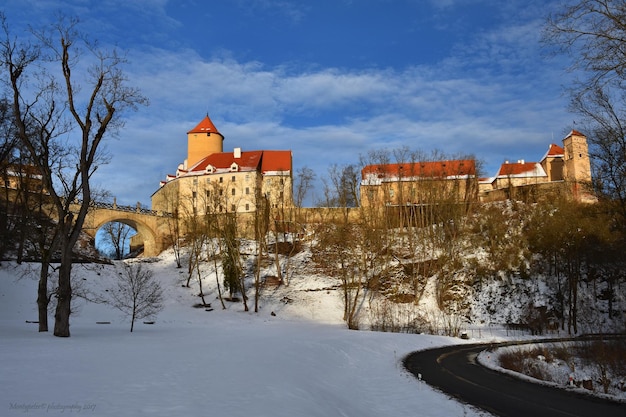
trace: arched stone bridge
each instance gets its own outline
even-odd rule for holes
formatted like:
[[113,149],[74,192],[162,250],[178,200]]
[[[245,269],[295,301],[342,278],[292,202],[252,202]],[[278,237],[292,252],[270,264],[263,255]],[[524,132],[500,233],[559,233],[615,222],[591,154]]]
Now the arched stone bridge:
[[83,225],[83,230],[94,239],[99,228],[105,224],[111,222],[119,222],[128,225],[137,231],[137,235],[133,238],[133,242],[143,241],[144,251],[144,256],[156,256],[168,247],[167,238],[169,235],[168,221],[171,217],[169,214],[141,208],[139,202],[136,207],[130,206],[118,206],[114,199],[114,203],[92,202],[90,208]]

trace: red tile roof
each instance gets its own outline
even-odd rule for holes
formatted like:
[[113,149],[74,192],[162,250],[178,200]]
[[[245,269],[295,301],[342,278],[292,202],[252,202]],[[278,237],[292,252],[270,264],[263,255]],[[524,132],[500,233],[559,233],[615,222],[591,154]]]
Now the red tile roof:
[[227,152],[215,153],[208,156],[201,160],[188,171],[193,174],[204,173],[210,164],[216,171],[229,171],[233,163],[237,164],[241,171],[259,170],[264,174],[268,172],[279,171],[287,172],[292,170],[292,164],[291,151],[242,151],[239,158],[236,158],[234,152]]
[[566,137],[566,138],[574,135],[579,136],[586,137],[585,135],[578,131],[573,129]]
[[262,157],[263,151],[250,151],[246,152],[241,152],[241,158],[235,158],[234,152],[228,152],[214,153],[201,160],[190,169],[191,172],[205,171],[209,165],[213,166],[216,170],[222,170],[224,169],[229,170],[233,163],[235,163],[243,170],[251,170],[258,169]]
[[541,166],[541,165],[535,162],[520,162],[516,163],[506,163],[502,164],[497,174],[497,177],[504,177],[515,176],[519,177],[540,176],[546,176],[545,172]]
[[378,164],[365,166],[362,171],[362,179],[375,174],[378,178],[412,178],[416,177],[429,178],[441,178],[465,176],[476,176],[476,166],[474,160],[450,160],[446,161],[424,162],[390,164]]
[[207,114],[203,120],[194,128],[188,132],[186,133],[215,133],[219,134],[223,136],[217,129]]
[[563,158],[564,156],[564,149],[558,145],[554,144],[550,144],[548,150],[541,160],[542,164],[548,157],[553,158],[559,158],[559,157]]
[[555,144],[551,144],[546,155],[547,156],[555,157],[556,156],[563,156],[564,154],[564,149],[561,147]]
[[291,151],[282,151],[263,151],[261,172],[265,174],[265,173],[270,172],[291,171],[292,163],[292,158]]

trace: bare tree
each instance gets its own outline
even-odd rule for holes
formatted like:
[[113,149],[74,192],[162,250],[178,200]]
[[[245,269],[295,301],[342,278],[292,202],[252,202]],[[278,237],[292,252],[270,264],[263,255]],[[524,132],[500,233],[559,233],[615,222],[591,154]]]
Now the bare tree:
[[195,207],[195,201],[192,201],[192,209],[185,209],[185,220],[186,240],[188,251],[188,277],[186,283],[186,287],[190,287],[190,282],[194,275],[196,276],[199,288],[199,295],[201,298],[203,307],[208,307],[211,305],[206,303],[203,287],[203,279],[201,271],[201,265],[203,258],[205,247],[208,242],[208,227],[207,216],[200,216]]
[[626,133],[624,129],[626,112],[626,97],[624,93],[626,85],[626,6],[622,0],[576,0],[550,16],[545,26],[543,40],[548,47],[555,47],[557,54],[569,56],[571,61],[569,68],[578,72],[579,77],[570,88],[572,100],[572,110],[581,115],[583,119],[583,124],[588,130],[589,150],[594,170],[596,190],[602,192],[604,196],[618,203],[622,218],[622,223],[626,224],[626,141]]
[[239,292],[242,296],[242,300],[244,307],[244,311],[249,311],[247,303],[247,298],[243,270],[241,262],[240,246],[240,242],[237,236],[237,219],[235,213],[228,213],[223,216],[224,224],[221,230],[223,243],[222,252],[222,266],[224,277],[224,286],[229,291],[231,300],[235,293]]
[[316,175],[314,171],[305,165],[304,167],[299,168],[296,174],[295,181],[294,203],[297,211],[296,217],[297,221],[301,221],[301,210],[303,206],[306,196],[312,188]]
[[556,53],[569,54],[572,58],[570,69],[575,70],[582,70],[587,77],[579,81],[579,85],[585,88],[617,83],[621,85],[626,79],[626,51],[624,44],[626,37],[626,8],[622,0],[576,0],[549,16],[543,34],[543,41],[549,46],[556,47]]
[[602,197],[616,203],[617,212],[621,215],[622,228],[626,231],[626,104],[621,95],[611,95],[608,89],[597,87],[588,91],[583,95],[577,95],[572,100],[571,108],[583,117],[583,121],[587,126],[590,145],[590,155],[592,163],[595,191]]
[[266,196],[261,193],[259,189],[255,194],[256,204],[256,209],[254,222],[254,226],[256,246],[256,260],[254,282],[254,311],[259,312],[259,303],[261,288],[261,270],[263,261],[263,257],[267,251],[267,236],[269,228],[269,203]]
[[177,267],[182,268],[181,253],[183,213],[181,213],[181,197],[178,182],[172,182],[165,184],[159,194],[160,200],[158,204],[167,215],[166,220],[166,225],[168,229],[167,237],[169,246],[172,248]]
[[[83,44],[93,63],[86,72],[76,71],[81,55],[79,40],[87,38],[77,31],[78,20],[59,17],[54,25],[32,34],[36,36],[36,43],[21,43],[12,37],[5,16],[1,13],[0,18],[5,35],[0,42],[0,66],[4,70],[3,77],[12,95],[12,109],[18,136],[41,174],[57,219],[56,239],[52,247],[57,247],[61,258],[55,318],[54,336],[70,337],[69,321],[72,295],[71,276],[74,246],[78,239],[91,202],[92,194],[90,178],[99,165],[104,162],[100,146],[106,135],[113,133],[123,125],[121,117],[125,111],[148,102],[136,89],[128,86],[122,68],[126,61],[117,51],[102,51],[86,40]],[[45,60],[53,63],[49,72],[37,64]],[[56,63],[58,72],[54,72]]]
[[153,317],[163,309],[163,291],[159,283],[154,280],[152,271],[143,269],[142,264],[124,264],[123,272],[120,275],[115,287],[110,291],[112,299],[111,302],[114,307],[131,319],[131,325],[130,332],[133,332],[135,321],[145,318]]
[[222,309],[227,309],[225,305],[220,281],[218,264],[219,256],[222,250],[222,239],[220,239],[221,232],[219,219],[221,215],[219,211],[222,204],[222,199],[220,195],[221,186],[218,182],[213,182],[207,185],[203,191],[205,196],[205,206],[204,221],[207,233],[206,248],[206,252],[207,260],[212,260],[218,294]]
[[103,235],[103,245],[110,245],[112,251],[110,252],[115,260],[121,260],[126,254],[126,246],[132,236],[133,229],[129,226],[120,222],[109,222],[102,227]]

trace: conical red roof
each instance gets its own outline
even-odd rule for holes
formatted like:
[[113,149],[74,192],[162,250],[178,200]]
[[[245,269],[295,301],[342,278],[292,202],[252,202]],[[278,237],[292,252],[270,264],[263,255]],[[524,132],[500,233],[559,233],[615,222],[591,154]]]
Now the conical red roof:
[[193,133],[216,133],[222,136],[213,123],[210,119],[208,115],[207,115],[197,126],[188,132],[187,131],[188,134]]

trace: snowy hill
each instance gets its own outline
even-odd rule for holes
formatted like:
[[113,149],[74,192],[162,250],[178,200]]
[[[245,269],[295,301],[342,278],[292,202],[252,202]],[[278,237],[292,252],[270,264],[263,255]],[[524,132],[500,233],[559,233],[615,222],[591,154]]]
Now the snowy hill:
[[[253,312],[252,278],[248,270],[249,313],[244,311],[242,303],[226,301],[224,310],[217,296],[217,280],[213,262],[201,263],[202,289],[210,308],[200,307],[198,278],[192,278],[187,288],[187,268],[177,268],[171,250],[156,258],[128,260],[150,269],[165,292],[164,309],[153,319],[138,322],[131,334],[129,321],[109,304],[97,302],[107,300],[123,268],[123,264],[74,264],[74,313],[71,318],[71,338],[64,339],[37,332],[36,290],[37,264],[3,263],[0,272],[0,378],[3,388],[0,398],[8,415],[79,411],[101,416],[174,415],[247,416],[402,416],[409,415],[436,416],[487,415],[440,394],[405,371],[400,362],[411,351],[467,342],[457,337],[347,330],[343,317],[342,295],[337,280],[321,272],[307,249],[291,257],[288,285],[271,285],[271,277],[277,273],[272,262],[265,263],[262,273],[268,284],[262,288],[258,314]],[[542,303],[541,279],[521,279],[513,285],[507,280],[483,282],[470,308],[472,323],[460,321],[448,324],[468,333],[471,342],[487,342],[529,335],[505,329],[502,322],[518,319],[530,299]],[[399,302],[390,319],[414,320],[415,311],[430,321],[431,330],[437,330],[437,321],[451,320],[437,312],[436,276],[425,282],[418,308]],[[365,297],[360,312],[364,329],[380,317],[376,301]],[[242,247],[242,254],[254,253],[249,247]],[[244,255],[249,264],[253,255]]]
[[[337,294],[329,291],[299,291],[295,277],[289,290],[267,295],[259,314],[242,312],[241,303],[228,303],[226,311],[216,307],[211,311],[191,307],[199,300],[193,289],[181,287],[186,278],[168,253],[148,264],[166,291],[166,304],[153,325],[137,323],[134,333],[129,333],[129,323],[108,305],[77,301],[78,312],[71,318],[71,338],[56,338],[50,333],[38,333],[36,324],[25,322],[36,320],[36,282],[32,276],[23,276],[25,271],[36,266],[3,263],[0,273],[0,383],[3,387],[0,397],[4,415],[47,415],[75,411],[100,416],[161,416],[184,415],[236,416],[404,416],[418,413],[424,416],[451,416],[484,415],[452,400],[417,381],[400,367],[401,358],[410,351],[463,342],[457,338],[347,330],[341,320],[341,305]],[[75,275],[95,294],[100,294],[112,286],[120,265],[75,264]],[[307,277],[309,288],[327,286],[317,277]]]

